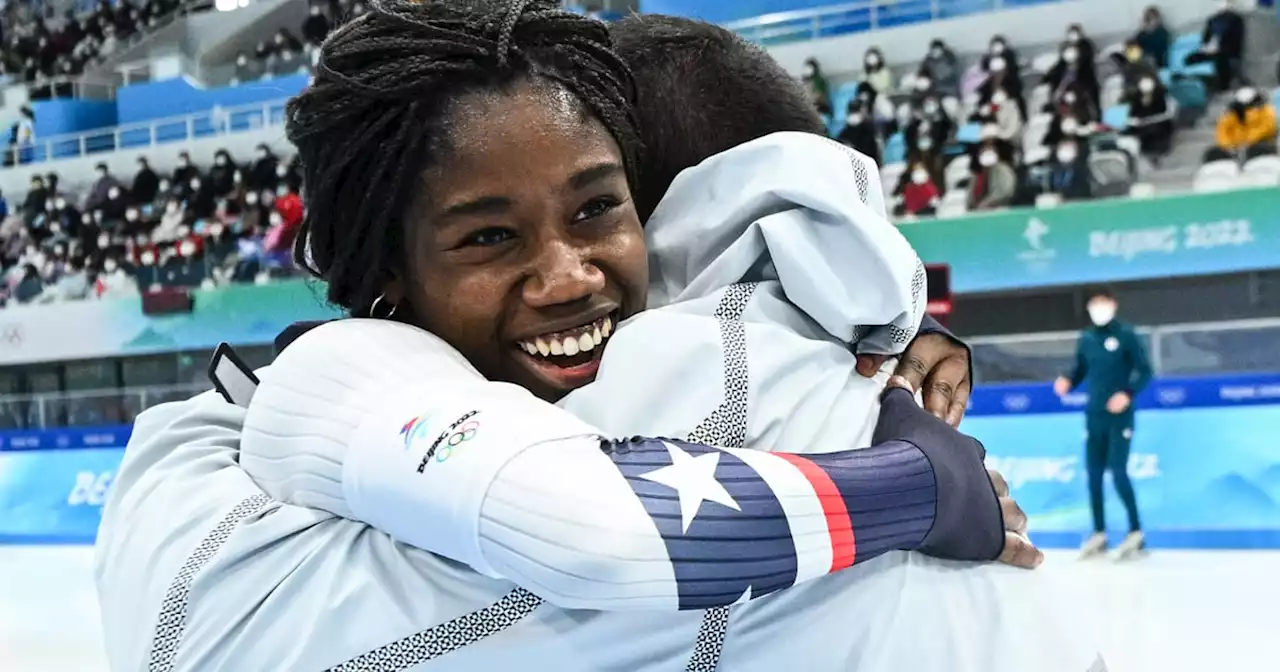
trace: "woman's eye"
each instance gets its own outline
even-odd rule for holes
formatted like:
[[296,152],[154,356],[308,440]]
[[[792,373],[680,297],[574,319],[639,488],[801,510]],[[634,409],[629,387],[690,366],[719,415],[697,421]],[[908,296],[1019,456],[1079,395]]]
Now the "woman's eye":
[[476,246],[481,247],[487,247],[497,245],[513,238],[514,234],[510,231],[506,229],[496,228],[486,228],[474,232],[468,235],[458,247]]
[[574,218],[574,222],[582,222],[591,220],[602,216],[608,213],[620,205],[620,203],[617,199],[610,197],[604,197],[591,200],[582,207]]

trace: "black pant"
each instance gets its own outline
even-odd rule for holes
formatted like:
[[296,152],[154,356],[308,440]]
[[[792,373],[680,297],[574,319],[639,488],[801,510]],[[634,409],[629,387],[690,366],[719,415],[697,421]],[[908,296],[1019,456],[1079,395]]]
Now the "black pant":
[[1214,88],[1215,92],[1226,92],[1231,90],[1240,67],[1240,58],[1227,56],[1220,53],[1211,53],[1198,51],[1187,56],[1186,63],[1190,65],[1205,62],[1212,62],[1215,74]]
[[[1245,161],[1261,156],[1275,155],[1277,151],[1275,144],[1270,142],[1264,142],[1246,147],[1243,151],[1243,158]],[[1204,160],[1205,163],[1221,160],[1239,160],[1242,155],[1238,152],[1232,152],[1219,147],[1212,147],[1205,151]]]
[[1103,410],[1086,412],[1088,436],[1086,447],[1086,465],[1091,506],[1095,532],[1105,532],[1104,500],[1102,486],[1104,472],[1110,469],[1115,488],[1127,511],[1130,532],[1141,530],[1135,494],[1127,470],[1134,424],[1134,414],[1132,410],[1116,415]]

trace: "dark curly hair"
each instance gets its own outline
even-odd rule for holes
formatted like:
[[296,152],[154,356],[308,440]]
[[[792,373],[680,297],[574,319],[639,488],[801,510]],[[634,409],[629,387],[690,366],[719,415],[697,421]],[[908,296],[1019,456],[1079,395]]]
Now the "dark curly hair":
[[393,273],[405,270],[404,220],[422,172],[440,161],[451,137],[454,102],[466,94],[507,88],[534,79],[568,90],[605,127],[619,145],[629,180],[634,185],[640,147],[633,115],[634,83],[630,69],[614,52],[606,24],[562,10],[551,0],[375,0],[370,12],[337,30],[323,44],[314,82],[288,105],[287,135],[302,157],[306,213],[293,253],[298,264],[328,283],[328,300],[358,315],[367,313]]

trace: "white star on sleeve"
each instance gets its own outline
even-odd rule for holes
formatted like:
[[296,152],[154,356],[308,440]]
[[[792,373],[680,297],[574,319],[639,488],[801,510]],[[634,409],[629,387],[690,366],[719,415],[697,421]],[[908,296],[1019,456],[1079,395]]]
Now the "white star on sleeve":
[[712,501],[739,511],[740,507],[723,485],[716,480],[714,475],[720,454],[714,451],[694,457],[684,450],[668,442],[664,442],[672,461],[671,465],[640,475],[644,479],[661,484],[676,490],[682,517],[683,533],[687,532],[703,501]]

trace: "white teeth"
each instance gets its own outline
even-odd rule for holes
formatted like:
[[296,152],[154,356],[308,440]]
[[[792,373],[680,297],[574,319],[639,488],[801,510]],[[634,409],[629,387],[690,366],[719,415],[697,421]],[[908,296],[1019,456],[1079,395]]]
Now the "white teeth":
[[610,317],[606,317],[600,330],[601,335],[605,338],[608,338],[613,329],[612,321]]
[[550,346],[550,350],[552,355],[565,355],[564,350],[559,340],[552,340]]
[[601,329],[597,327],[593,331],[591,335],[592,340],[594,345],[600,345],[603,340]]
[[577,339],[570,337],[564,339],[563,344],[564,354],[567,356],[572,356],[578,354],[579,350],[579,343]]
[[593,350],[595,346],[595,343],[591,335],[584,333],[579,337],[578,342],[581,351],[585,352]]
[[550,354],[551,348],[544,339],[538,338],[536,341],[536,351],[544,357]]
[[584,327],[585,331],[577,336],[566,336],[558,338],[553,338],[545,336],[517,343],[519,348],[533,356],[573,356],[583,352],[589,352],[602,345],[604,341],[610,337],[614,329],[612,318],[607,316],[598,320],[595,324]]

